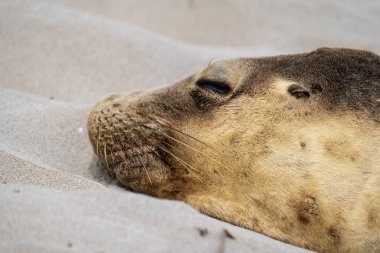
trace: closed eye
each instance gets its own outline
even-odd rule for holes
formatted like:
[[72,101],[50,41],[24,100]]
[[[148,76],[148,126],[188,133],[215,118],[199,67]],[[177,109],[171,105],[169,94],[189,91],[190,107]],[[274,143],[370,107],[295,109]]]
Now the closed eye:
[[228,85],[224,83],[219,81],[215,81],[203,79],[201,79],[196,82],[196,85],[206,90],[219,94],[223,95],[228,93],[232,90],[231,89]]

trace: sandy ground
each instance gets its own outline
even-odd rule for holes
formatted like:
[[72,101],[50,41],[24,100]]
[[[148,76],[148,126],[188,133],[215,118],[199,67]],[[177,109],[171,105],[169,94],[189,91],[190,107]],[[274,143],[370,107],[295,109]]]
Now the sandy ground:
[[[305,1],[299,0],[273,1],[232,1],[116,0],[1,0],[0,5],[0,170],[0,252],[266,252],[305,252],[303,250],[205,216],[183,203],[161,200],[125,191],[104,174],[90,147],[86,130],[86,116],[92,104],[101,97],[112,92],[128,92],[140,89],[149,89],[168,84],[188,76],[210,60],[244,56],[262,56],[310,50],[320,46],[353,47],[380,52],[380,5],[378,1]],[[234,235],[235,239],[226,238],[225,229]]]

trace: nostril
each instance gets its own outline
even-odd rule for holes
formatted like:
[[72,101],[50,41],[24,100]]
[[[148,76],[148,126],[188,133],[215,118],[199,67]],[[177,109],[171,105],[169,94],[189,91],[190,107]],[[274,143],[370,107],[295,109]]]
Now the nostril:
[[101,102],[110,102],[115,100],[121,97],[120,96],[119,94],[112,94],[108,96],[107,96],[101,100],[103,101]]
[[115,107],[119,107],[121,105],[119,100],[120,100],[121,95],[119,94],[112,94],[105,97],[100,100],[92,107],[87,119],[87,125],[89,132],[95,127],[96,127],[97,123],[96,121],[98,120],[100,114],[104,114],[104,110],[107,108]]
[[145,92],[142,91],[134,91],[132,92],[127,94],[126,97],[129,98],[134,98],[139,96]]

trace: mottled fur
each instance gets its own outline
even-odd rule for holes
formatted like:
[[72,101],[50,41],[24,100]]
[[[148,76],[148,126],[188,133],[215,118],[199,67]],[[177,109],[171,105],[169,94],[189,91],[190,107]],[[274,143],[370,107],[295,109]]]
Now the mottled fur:
[[[90,113],[88,124],[90,138],[95,151],[99,157],[123,184],[135,190],[163,198],[183,200],[206,214],[296,245],[321,252],[380,252],[380,57],[372,53],[358,50],[324,48],[310,53],[262,58],[243,58],[213,63],[186,79],[171,86],[155,91],[128,96],[123,94],[113,95],[101,100]],[[229,93],[222,95],[196,85],[197,80],[209,80],[226,84],[232,89]]]

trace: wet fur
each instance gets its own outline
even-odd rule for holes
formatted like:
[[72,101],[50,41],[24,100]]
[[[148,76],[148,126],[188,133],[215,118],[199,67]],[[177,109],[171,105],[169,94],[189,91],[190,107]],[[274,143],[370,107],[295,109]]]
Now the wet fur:
[[[195,74],[178,83],[159,90],[131,96],[120,94],[109,96],[98,103],[90,114],[88,124],[90,139],[96,153],[121,183],[135,190],[163,198],[183,200],[206,214],[296,245],[321,252],[378,252],[380,248],[380,132],[380,57],[370,52],[345,49],[330,49],[326,48],[303,54],[261,58],[243,58],[210,64]],[[226,82],[232,90],[229,94],[221,96],[194,85],[200,78]]]

